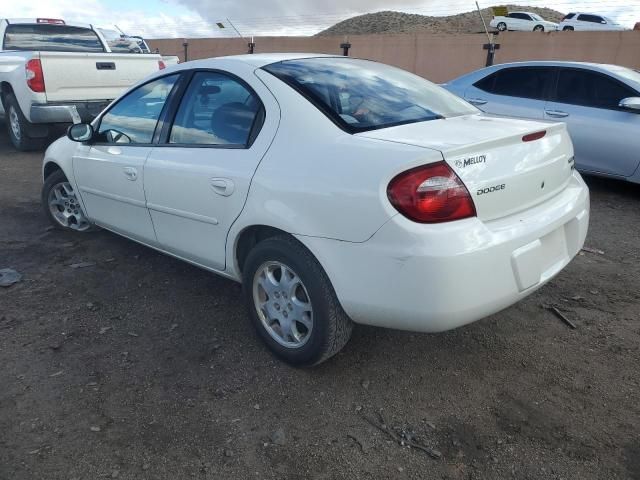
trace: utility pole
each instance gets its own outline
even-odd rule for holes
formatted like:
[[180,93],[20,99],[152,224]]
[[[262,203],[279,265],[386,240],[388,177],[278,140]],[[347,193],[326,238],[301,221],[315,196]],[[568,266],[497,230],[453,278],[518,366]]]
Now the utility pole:
[[477,10],[483,25],[486,35],[487,35],[488,43],[483,45],[483,49],[488,51],[487,52],[486,66],[492,66],[494,62],[495,51],[500,48],[500,44],[496,44],[494,41],[494,36],[488,32],[488,29],[480,8],[478,1],[476,1]]

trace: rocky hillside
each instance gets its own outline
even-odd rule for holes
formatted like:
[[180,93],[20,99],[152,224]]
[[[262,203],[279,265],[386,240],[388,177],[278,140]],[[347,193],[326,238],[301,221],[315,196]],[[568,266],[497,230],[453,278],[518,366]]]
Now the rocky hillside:
[[[478,12],[474,11],[448,16],[429,16],[391,11],[386,11],[356,16],[341,22],[319,33],[320,36],[339,35],[372,34],[389,33],[389,34],[423,32],[442,33],[479,33],[484,31]],[[535,12],[547,20],[555,22],[559,22],[565,14],[546,8],[509,5],[509,11],[526,11]],[[487,8],[482,10],[487,26],[493,15],[491,8]]]

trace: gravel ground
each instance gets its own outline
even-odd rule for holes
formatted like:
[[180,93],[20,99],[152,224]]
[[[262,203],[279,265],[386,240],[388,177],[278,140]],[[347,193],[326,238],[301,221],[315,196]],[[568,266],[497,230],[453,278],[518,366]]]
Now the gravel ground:
[[[24,275],[21,282],[0,290],[0,472],[1,480],[38,479],[255,479],[412,478],[463,479],[640,479],[640,307],[639,286],[640,187],[589,178],[592,194],[592,222],[587,244],[605,253],[583,253],[551,283],[526,300],[498,314],[456,331],[432,335],[359,327],[343,352],[315,369],[293,369],[275,360],[257,339],[241,304],[240,286],[104,231],[83,236],[49,230],[39,203],[41,153],[19,154],[10,147],[3,127],[0,137],[0,268],[12,267]],[[421,450],[400,445],[366,420],[380,423],[380,410],[393,434],[441,452],[437,460]],[[574,331],[542,306],[555,305],[578,326]],[[69,265],[90,261],[95,265],[75,269]]]

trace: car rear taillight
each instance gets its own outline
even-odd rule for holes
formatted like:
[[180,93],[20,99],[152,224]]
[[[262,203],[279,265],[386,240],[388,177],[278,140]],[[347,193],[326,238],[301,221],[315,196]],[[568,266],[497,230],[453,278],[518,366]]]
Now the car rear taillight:
[[166,64],[163,62],[165,61],[159,60],[158,63],[159,70],[165,69],[166,68]]
[[26,74],[26,82],[29,88],[33,91],[39,93],[45,92],[45,85],[43,72],[41,63],[39,59],[31,59],[27,61],[25,66]]
[[420,223],[436,223],[452,221],[476,216],[475,206],[467,189],[455,172],[444,162],[444,161],[418,167],[399,174],[388,184],[387,193],[390,202],[403,216]]

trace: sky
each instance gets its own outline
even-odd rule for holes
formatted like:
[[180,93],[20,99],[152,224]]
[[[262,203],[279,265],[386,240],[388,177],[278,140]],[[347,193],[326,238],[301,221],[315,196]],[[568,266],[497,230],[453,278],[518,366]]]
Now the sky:
[[[463,12],[475,9],[474,0],[242,0],[22,0],[0,0],[0,15],[10,18],[52,17],[104,27],[116,25],[125,32],[132,35],[142,35],[147,38],[186,38],[216,36],[238,36],[231,24],[245,37],[255,35],[310,35],[353,15],[383,10],[393,10],[437,16]],[[508,3],[553,8],[562,12],[577,11],[597,12],[614,18],[624,25],[630,27],[640,19],[640,0],[516,0]],[[499,3],[480,1],[481,8]],[[223,30],[215,24],[219,22],[224,25]]]

